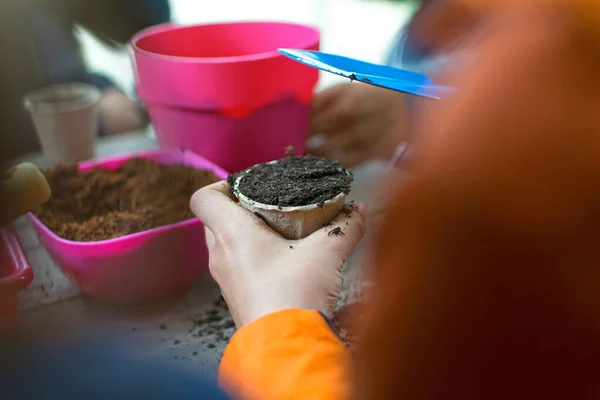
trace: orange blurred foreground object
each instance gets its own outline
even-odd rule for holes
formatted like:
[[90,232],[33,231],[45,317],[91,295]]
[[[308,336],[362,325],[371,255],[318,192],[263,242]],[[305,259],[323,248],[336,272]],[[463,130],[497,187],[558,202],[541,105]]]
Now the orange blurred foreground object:
[[375,277],[378,284],[353,371],[346,372],[348,357],[320,319],[310,317],[310,312],[285,311],[263,318],[239,330],[226,352],[221,371],[222,382],[236,393],[262,394],[265,399],[539,399],[596,399],[600,394],[597,361],[600,357],[600,185],[600,117],[600,40],[590,21],[600,21],[597,2],[580,0],[495,2],[477,41],[468,48],[473,57],[463,70],[450,71],[441,79],[459,88],[457,96],[428,106],[422,113],[410,177],[399,186],[390,213],[377,239]]

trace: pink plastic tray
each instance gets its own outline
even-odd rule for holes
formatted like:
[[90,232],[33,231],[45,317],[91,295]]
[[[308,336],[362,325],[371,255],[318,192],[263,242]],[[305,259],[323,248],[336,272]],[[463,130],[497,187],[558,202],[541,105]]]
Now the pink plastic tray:
[[9,333],[14,327],[17,314],[17,293],[21,290],[25,289],[33,280],[33,273],[15,230],[11,227],[6,227],[0,230],[0,334]]
[[[84,293],[102,300],[118,303],[147,303],[175,296],[184,292],[193,284],[199,275],[209,265],[203,226],[199,220],[193,219],[114,239],[94,242],[78,242],[62,239],[49,230],[35,215],[29,214],[30,218],[39,235],[41,242],[64,272],[79,285]],[[224,170],[192,152],[181,150],[160,150],[132,154],[80,163],[80,170],[87,170],[95,166],[111,169],[115,169],[129,159],[136,157],[147,158],[165,165],[182,164],[201,169],[210,169],[220,178],[226,178],[227,174]]]

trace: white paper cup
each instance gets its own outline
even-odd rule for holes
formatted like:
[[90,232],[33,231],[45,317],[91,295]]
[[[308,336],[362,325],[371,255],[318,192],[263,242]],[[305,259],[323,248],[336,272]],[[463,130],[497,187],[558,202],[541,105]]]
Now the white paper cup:
[[[233,185],[233,193],[238,199],[242,207],[251,212],[259,216],[275,231],[287,239],[292,240],[298,240],[306,237],[331,222],[343,209],[347,195],[345,193],[341,193],[331,199],[326,201],[322,204],[314,204],[305,206],[291,207],[282,207],[264,204],[250,199],[240,191],[239,186],[244,174],[240,174],[235,181]],[[253,168],[249,168],[246,173],[252,169]]]
[[38,135],[44,155],[53,163],[70,163],[93,158],[95,139],[98,127],[98,106],[101,96],[100,90],[94,86],[81,83],[67,83],[48,86],[34,91],[25,96],[24,103],[26,108],[30,113]]

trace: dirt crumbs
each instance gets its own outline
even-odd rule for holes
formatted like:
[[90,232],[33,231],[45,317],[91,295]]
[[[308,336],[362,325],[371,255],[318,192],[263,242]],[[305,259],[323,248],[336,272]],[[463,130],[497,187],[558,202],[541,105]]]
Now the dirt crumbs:
[[[303,156],[299,157],[291,155],[274,163],[261,164],[245,171],[239,187],[240,191],[249,198],[260,203],[282,207],[301,206],[316,204],[322,205],[326,201],[342,193],[349,193],[353,179],[352,175],[338,163],[327,159],[313,156]],[[239,173],[233,175],[228,179],[231,184],[239,177]]]
[[343,211],[346,216],[350,216],[352,213],[353,212],[359,212],[359,206],[353,201],[350,202],[345,204],[343,210]]
[[44,172],[52,190],[52,197],[37,214],[38,218],[51,230],[63,239],[85,242],[111,239],[174,223],[193,218],[189,205],[190,198],[196,190],[219,180],[212,171],[195,169],[184,165],[162,165],[150,160],[136,158],[130,160],[114,171],[97,167],[81,173],[75,165],[61,165]]
[[212,350],[218,346],[223,346],[228,342],[235,330],[235,324],[228,309],[227,305],[224,299],[220,296],[213,304],[211,308],[207,310],[205,314],[201,316],[190,316],[189,319],[192,325],[188,333],[194,338],[201,339],[201,343]]
[[328,232],[328,236],[345,236],[345,234],[340,227],[337,227]]

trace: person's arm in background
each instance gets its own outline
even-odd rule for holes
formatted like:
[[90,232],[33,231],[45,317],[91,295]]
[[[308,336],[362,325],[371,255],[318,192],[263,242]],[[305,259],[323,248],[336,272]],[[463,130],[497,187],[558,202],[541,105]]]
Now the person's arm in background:
[[[460,28],[473,29],[474,22],[468,15],[468,10],[455,1],[441,0],[422,0],[417,3],[419,7],[413,16],[398,34],[388,55],[387,62],[388,66],[404,69],[422,74],[432,79],[447,66],[461,59],[461,55],[453,52],[444,40],[451,41],[455,38],[460,38]],[[400,168],[404,167],[412,151],[412,139],[415,133],[415,119],[417,109],[429,100],[414,96],[404,95],[404,107],[393,111],[400,114],[397,130],[401,133],[400,140],[390,164]]]
[[[369,161],[378,160],[390,160],[394,155],[395,149],[404,143],[408,134],[405,120],[409,113],[410,97],[403,94],[382,88],[354,82],[337,84],[315,93],[311,106],[311,120],[307,145],[308,151],[312,154],[337,160],[347,167],[354,167]],[[387,64],[398,67],[408,58],[414,64],[421,63],[428,55],[416,51],[412,41],[406,40],[411,36],[405,27],[392,41],[390,53],[387,58]],[[417,2],[418,8],[428,0]],[[402,3],[408,6],[409,2],[398,0]]]
[[[205,225],[210,258],[209,268],[213,277],[220,287],[238,329],[225,350],[220,369],[220,383],[233,395],[242,399],[261,400],[307,399],[342,400],[348,397],[351,381],[347,374],[351,355],[323,315],[331,316],[340,294],[342,265],[356,244],[365,233],[364,206],[358,204],[342,213],[328,226],[301,240],[286,240],[270,229],[264,221],[241,207],[229,197],[229,189],[227,183],[217,183],[196,192],[191,201],[191,208]],[[329,235],[330,230],[340,228],[344,235]]]
[[[84,1],[70,0],[67,8],[73,21],[88,30],[98,39],[110,47],[117,48],[127,43],[136,32],[154,25],[170,22],[171,18],[170,4],[168,0],[130,0],[126,1],[110,0],[98,0]],[[145,108],[140,102],[131,99],[109,79],[103,75],[92,72],[86,72],[85,81],[98,87],[104,92],[100,104],[101,126],[100,135],[118,133],[145,128],[149,122],[149,117]]]

